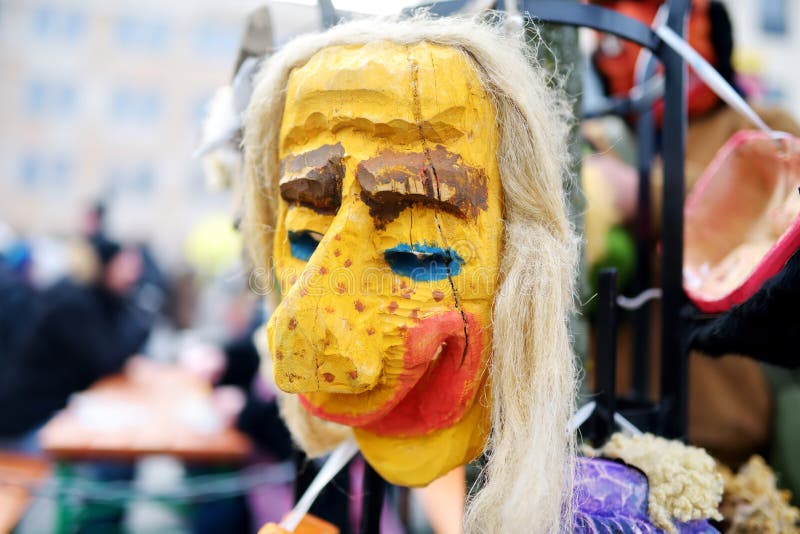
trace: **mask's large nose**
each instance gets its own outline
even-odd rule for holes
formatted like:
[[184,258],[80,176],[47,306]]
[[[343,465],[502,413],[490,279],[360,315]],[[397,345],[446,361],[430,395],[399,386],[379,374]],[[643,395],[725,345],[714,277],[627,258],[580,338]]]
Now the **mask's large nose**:
[[[382,370],[381,354],[365,344],[364,325],[356,322],[358,318],[350,318],[342,311],[353,309],[358,297],[356,284],[337,282],[336,274],[341,271],[340,260],[342,244],[330,236],[338,233],[335,222],[315,251],[294,285],[287,292],[268,323],[268,335],[276,383],[283,391],[295,393],[323,392],[338,393],[358,393],[371,389],[376,385]],[[369,329],[375,334],[370,337],[380,336],[380,329]],[[356,277],[348,276],[351,282]]]

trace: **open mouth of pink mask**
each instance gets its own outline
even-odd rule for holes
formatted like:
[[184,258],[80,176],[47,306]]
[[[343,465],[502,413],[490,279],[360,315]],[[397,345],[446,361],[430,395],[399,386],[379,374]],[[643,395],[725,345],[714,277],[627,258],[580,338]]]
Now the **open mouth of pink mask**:
[[741,131],[736,134],[720,149],[686,201],[685,213],[683,284],[687,295],[700,310],[707,313],[722,312],[748,299],[771,277],[777,274],[800,245],[800,139],[787,137],[776,140],[761,132]]

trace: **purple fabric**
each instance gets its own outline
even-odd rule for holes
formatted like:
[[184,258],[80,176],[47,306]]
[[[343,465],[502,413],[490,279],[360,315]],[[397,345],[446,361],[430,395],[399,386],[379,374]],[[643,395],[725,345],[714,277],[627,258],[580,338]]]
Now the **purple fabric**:
[[[294,506],[294,487],[293,482],[279,484],[268,484],[256,486],[248,492],[247,499],[253,520],[254,532],[266,523],[271,522],[279,523],[283,517]],[[279,463],[265,454],[262,454],[257,462],[252,464],[261,463],[268,465],[275,465]]]
[[[249,492],[248,499],[255,526],[259,527],[269,522],[279,523],[283,516],[291,510],[294,505],[293,483],[287,484],[271,484],[256,487]],[[349,517],[352,528],[355,532],[360,523],[363,491],[364,460],[358,455],[348,466],[350,483],[349,502]],[[387,494],[384,500],[381,516],[381,534],[402,534],[404,530],[395,509],[391,505]],[[263,456],[261,461],[271,465],[276,463]]]
[[[664,531],[652,524],[647,513],[648,501],[648,480],[642,472],[630,466],[610,460],[597,458],[578,458],[575,488],[576,510],[574,532],[590,534],[597,533],[660,533]],[[680,534],[702,534],[719,532],[704,520],[699,520],[686,523],[675,523]]]
[[[355,530],[360,523],[363,500],[363,481],[365,466],[364,460],[359,454],[351,462],[349,467],[350,483],[350,506],[349,513],[351,524]],[[380,525],[380,534],[402,534],[404,530],[395,509],[390,505],[389,496],[385,495],[381,512]]]
[[[281,484],[267,484],[254,487],[249,492],[247,498],[253,520],[255,531],[268,522],[279,523],[283,517],[294,506],[294,486],[292,482]],[[276,398],[275,388],[262,378],[260,373],[256,373],[251,386],[251,390],[260,399],[267,402]],[[250,459],[250,465],[260,464],[275,465],[280,462],[268,452],[262,449],[253,452]]]

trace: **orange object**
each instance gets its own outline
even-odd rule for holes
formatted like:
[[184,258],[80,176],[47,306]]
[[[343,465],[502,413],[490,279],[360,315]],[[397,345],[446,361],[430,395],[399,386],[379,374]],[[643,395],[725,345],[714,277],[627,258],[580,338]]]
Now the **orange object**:
[[[294,529],[293,534],[339,534],[339,529],[332,524],[310,514],[306,514],[301,520],[297,527]],[[290,532],[279,525],[275,523],[268,523],[259,530],[258,534],[290,534]]]
[[43,481],[50,471],[49,464],[43,460],[28,456],[0,452],[0,505],[0,533],[11,532],[25,512],[30,500],[29,492],[32,487]]
[[[629,41],[599,33],[599,46],[594,56],[594,63],[605,79],[609,94],[613,96],[625,96],[634,85],[636,62],[642,47]],[[717,60],[712,39],[711,21],[709,17],[709,0],[693,0],[688,20],[687,41],[705,59],[713,65],[717,66]],[[690,118],[713,109],[719,102],[718,97],[693,72],[690,68],[687,83],[687,105]],[[611,2],[595,2],[648,25],[651,24],[662,2],[658,0],[635,1],[626,0]],[[656,120],[660,123],[663,112],[663,101],[659,100],[655,105]]]

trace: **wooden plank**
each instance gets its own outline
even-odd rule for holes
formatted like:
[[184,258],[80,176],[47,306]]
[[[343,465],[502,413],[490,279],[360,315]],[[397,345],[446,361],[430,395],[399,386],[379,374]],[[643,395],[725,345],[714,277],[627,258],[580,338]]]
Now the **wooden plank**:
[[211,387],[177,366],[140,362],[125,373],[103,379],[75,398],[40,431],[39,437],[43,450],[59,460],[110,460],[133,461],[142,456],[156,454],[168,454],[189,462],[206,463],[243,462],[252,450],[250,439],[226,423],[211,401]]

